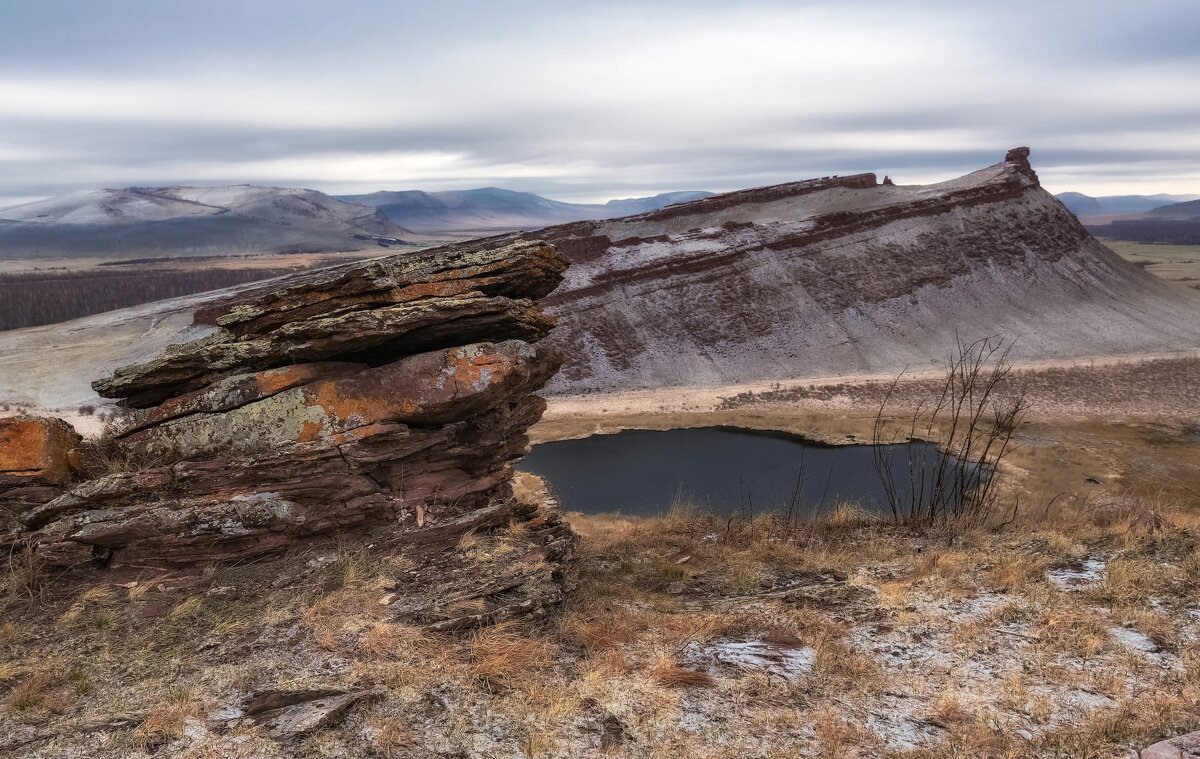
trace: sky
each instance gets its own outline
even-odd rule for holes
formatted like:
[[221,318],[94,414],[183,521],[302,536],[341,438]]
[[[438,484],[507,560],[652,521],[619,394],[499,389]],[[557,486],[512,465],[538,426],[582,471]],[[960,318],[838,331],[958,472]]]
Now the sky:
[[1099,194],[1200,193],[1200,2],[1193,0],[890,1],[520,0],[409,2],[401,0],[0,0],[0,206],[89,188],[143,185],[246,183],[309,187],[333,193],[501,186],[578,202],[688,189],[719,191],[826,175],[873,171],[905,184],[943,180],[998,161],[1009,147],[1027,144],[1046,188]]

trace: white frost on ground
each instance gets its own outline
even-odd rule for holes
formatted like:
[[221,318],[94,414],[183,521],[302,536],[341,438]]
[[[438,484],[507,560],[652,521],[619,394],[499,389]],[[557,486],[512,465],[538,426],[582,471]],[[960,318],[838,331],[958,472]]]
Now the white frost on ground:
[[915,750],[936,740],[943,731],[933,724],[921,719],[909,717],[901,713],[902,708],[895,709],[882,709],[867,716],[866,723],[869,730],[885,739],[890,749],[903,751]]
[[775,645],[759,640],[706,643],[691,642],[683,650],[683,660],[691,665],[716,670],[723,666],[744,670],[759,670],[791,680],[797,679],[811,673],[815,660],[815,651],[809,647],[789,647]]
[[1106,561],[1090,558],[1084,561],[1081,566],[1053,569],[1047,573],[1048,580],[1061,591],[1076,591],[1081,590],[1085,587],[1100,582],[1106,575]]
[[1158,647],[1150,637],[1136,630],[1124,627],[1114,627],[1109,629],[1110,635],[1120,643],[1128,648],[1139,651],[1149,653],[1157,651]]

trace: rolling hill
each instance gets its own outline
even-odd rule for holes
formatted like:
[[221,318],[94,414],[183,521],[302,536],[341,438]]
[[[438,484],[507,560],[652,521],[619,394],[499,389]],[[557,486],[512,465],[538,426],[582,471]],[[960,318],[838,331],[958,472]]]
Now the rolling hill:
[[707,197],[712,193],[697,191],[670,192],[649,197],[612,200],[604,204],[578,204],[552,200],[530,193],[491,187],[459,191],[431,192],[415,191],[387,191],[368,194],[339,196],[342,200],[368,205],[380,210],[394,223],[418,232],[431,233],[494,232],[536,228],[577,220],[611,218],[654,210],[672,204]]
[[219,187],[176,187],[108,189],[89,191],[0,209],[0,258],[77,257],[169,257],[361,250],[394,243],[411,232],[388,221],[382,213],[311,190],[242,185]]
[[1174,195],[1162,193],[1152,195],[1090,196],[1076,192],[1063,192],[1054,196],[1070,210],[1081,217],[1108,214],[1122,214],[1143,212],[1186,201],[1197,200],[1200,196],[1194,195]]
[[1081,217],[1093,234],[1106,239],[1142,243],[1173,245],[1200,245],[1200,200],[1193,200],[1158,207],[1145,212],[1113,216],[1093,217]]

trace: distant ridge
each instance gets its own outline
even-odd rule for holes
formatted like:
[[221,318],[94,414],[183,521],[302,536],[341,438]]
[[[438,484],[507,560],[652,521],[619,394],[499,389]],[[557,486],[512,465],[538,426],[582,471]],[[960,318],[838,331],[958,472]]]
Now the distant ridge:
[[1090,196],[1079,192],[1062,192],[1054,196],[1076,215],[1083,216],[1109,214],[1139,213],[1182,202],[1200,199],[1198,195],[1174,195],[1162,193],[1150,195]]
[[708,197],[713,193],[698,191],[669,192],[649,197],[612,200],[604,204],[579,204],[552,200],[535,194],[492,187],[459,191],[427,192],[417,190],[377,192],[363,195],[337,196],[342,200],[371,206],[381,211],[390,221],[413,231],[425,233],[474,232],[486,233],[536,228],[573,221],[605,219],[655,210],[673,204]]
[[1106,239],[1155,244],[1200,245],[1200,199],[1162,206],[1145,212],[1112,216],[1090,217],[1089,231]]
[[394,244],[412,232],[392,223],[379,211],[337,199],[315,190],[237,185],[214,187],[135,187],[87,191],[0,209],[0,257],[114,257],[228,255],[260,253],[350,251]]

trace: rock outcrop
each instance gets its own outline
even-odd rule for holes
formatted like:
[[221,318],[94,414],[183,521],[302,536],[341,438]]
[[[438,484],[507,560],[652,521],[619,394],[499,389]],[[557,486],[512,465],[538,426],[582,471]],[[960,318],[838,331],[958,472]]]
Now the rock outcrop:
[[12,532],[20,528],[20,519],[31,511],[41,507],[62,495],[78,465],[80,438],[71,426],[59,419],[27,416],[0,418],[0,531]]
[[[551,245],[535,241],[482,242],[353,264],[292,277],[214,302],[196,313],[198,336],[95,382],[98,391],[131,409],[103,444],[82,456],[87,475],[71,482],[59,451],[78,445],[59,422],[9,424],[21,445],[0,443],[0,462],[5,478],[20,476],[59,487],[12,505],[7,494],[0,497],[13,514],[6,539],[10,547],[29,548],[42,566],[53,568],[144,566],[164,567],[259,557],[341,532],[371,530],[371,539],[435,561],[467,531],[487,531],[519,520],[531,570],[509,570],[508,595],[494,602],[495,614],[529,613],[561,596],[555,589],[561,561],[571,550],[570,533],[554,514],[512,502],[510,462],[526,450],[526,429],[538,419],[546,404],[534,394],[558,370],[560,355],[539,342],[554,324],[534,302],[557,286],[567,264]],[[472,567],[458,567],[467,593]]]
[[545,303],[559,322],[550,340],[567,351],[566,363],[547,390],[560,392],[710,385],[867,373],[889,373],[926,366],[942,357],[958,336],[974,338],[997,335],[1017,340],[1012,358],[1038,360],[1200,348],[1200,299],[1122,260],[1090,236],[1073,215],[1039,185],[1026,148],[1016,148],[997,164],[952,181],[926,186],[879,185],[874,174],[833,177],[733,192],[620,219],[582,222],[543,229],[530,235],[553,243],[573,262],[564,282]]

